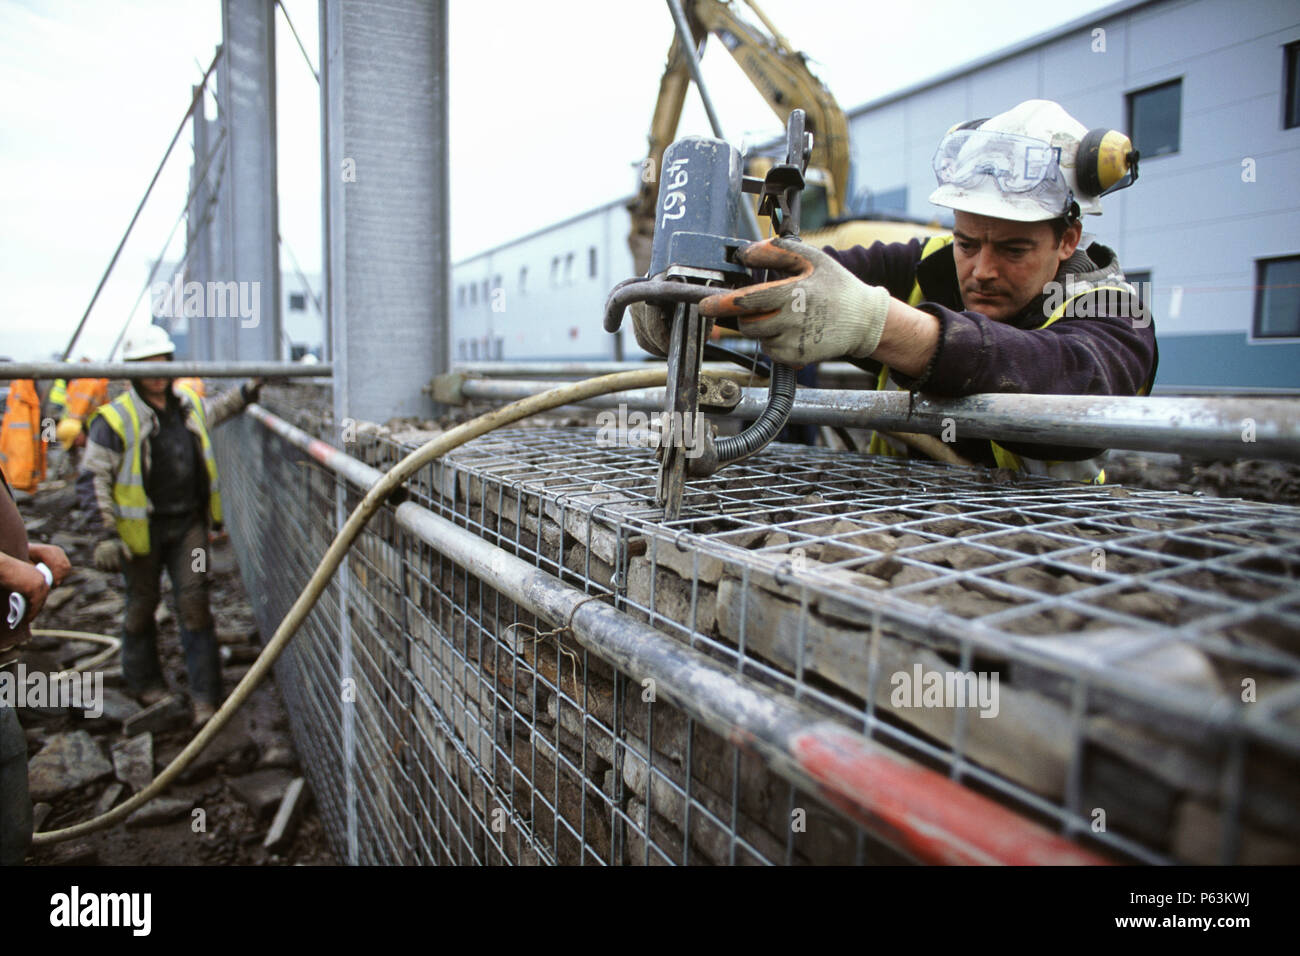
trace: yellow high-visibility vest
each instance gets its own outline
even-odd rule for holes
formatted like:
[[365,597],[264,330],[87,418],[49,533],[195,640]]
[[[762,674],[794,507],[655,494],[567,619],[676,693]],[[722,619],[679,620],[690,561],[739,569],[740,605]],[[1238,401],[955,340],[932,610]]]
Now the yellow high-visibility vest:
[[[1015,454],[990,439],[992,453],[998,467],[1089,483],[1104,484],[1105,472],[1098,459],[1075,461],[1044,461]],[[1078,282],[1079,290],[1062,301],[1038,328],[1045,329],[1063,317],[1074,299],[1094,291],[1112,290],[1131,293],[1133,288],[1120,285],[1104,285]],[[930,237],[923,248],[920,262],[952,244],[954,236],[946,234]],[[868,449],[869,453],[899,456],[906,455],[874,431]],[[898,388],[889,380],[890,368],[882,365],[876,384],[877,391]],[[916,307],[925,299],[919,281],[914,282],[907,304]],[[1139,390],[1138,395],[1148,394],[1151,384],[1150,380]]]
[[[129,390],[98,410],[96,414],[103,417],[123,443],[123,458],[114,482],[112,495],[117,511],[115,518],[118,534],[134,555],[147,555],[151,550],[148,521],[150,508],[145,490],[142,470],[140,408],[134,390]],[[209,479],[209,516],[214,524],[222,521],[222,513],[216,461],[201,401],[190,388],[178,387],[175,392],[182,402],[187,418],[192,418],[197,423],[203,457]]]

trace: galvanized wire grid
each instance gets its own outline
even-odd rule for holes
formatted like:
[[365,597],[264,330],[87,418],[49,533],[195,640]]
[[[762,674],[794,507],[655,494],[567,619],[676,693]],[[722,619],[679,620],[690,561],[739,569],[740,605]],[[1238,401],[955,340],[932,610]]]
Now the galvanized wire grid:
[[[691,482],[680,521],[661,522],[651,499],[657,466],[649,451],[601,447],[596,431],[566,428],[502,431],[457,450],[416,493],[417,499],[567,580],[600,593],[713,655],[983,790],[1001,795],[1043,820],[1141,861],[1291,860],[1300,842],[1295,786],[1300,740],[1300,514],[1292,508],[1000,476],[924,463],[893,462],[803,447],[777,446],[706,481]],[[1014,714],[990,734],[966,708],[938,722],[883,705],[890,676],[919,659],[952,672],[999,671]],[[545,511],[568,532],[553,549],[507,520],[520,501]],[[1008,748],[1046,749],[1057,784],[1045,784],[1033,762],[1009,770]],[[601,563],[601,535],[616,536],[611,563]],[[1108,811],[1111,827],[1096,830],[1097,810]]]
[[[412,499],[795,698],[1068,833],[1136,860],[1236,860],[1295,851],[1297,836],[1287,779],[1296,780],[1300,519],[1294,509],[1059,484],[1043,478],[993,484],[986,473],[781,446],[689,487],[682,520],[663,524],[651,501],[656,463],[647,450],[601,447],[593,430],[560,428],[502,431],[466,446],[410,483]],[[361,862],[862,862],[897,859],[853,825],[663,702],[641,705],[639,684],[554,634],[399,528],[384,511],[372,525],[277,672],[336,852]],[[256,610],[269,635],[334,532],[335,479],[247,421],[223,428],[223,476],[230,499],[258,503],[232,520],[244,572],[269,581]],[[996,670],[1017,724],[951,708],[940,723],[886,706],[889,679],[904,659],[961,672]],[[382,470],[410,449],[397,440],[368,438],[348,450]],[[341,692],[347,646],[357,690],[351,715]],[[1234,706],[1241,674],[1257,680],[1257,704]],[[349,587],[346,641],[338,611],[342,586]],[[246,498],[240,489],[274,490],[274,497]],[[1043,759],[1015,767],[1015,750]],[[1099,805],[1112,825],[1096,830]]]
[[[662,702],[645,702],[641,686],[569,640],[543,635],[549,629],[395,524],[390,508],[377,513],[275,671],[329,836],[339,858],[357,863],[574,864],[896,862],[902,859],[813,798],[772,776],[759,761]],[[263,635],[271,634],[312,572],[337,527],[336,479],[279,438],[244,418],[218,431],[221,472],[234,540]],[[364,443],[357,456],[385,468],[401,450],[393,443]],[[343,490],[345,514],[360,500],[356,488]]]

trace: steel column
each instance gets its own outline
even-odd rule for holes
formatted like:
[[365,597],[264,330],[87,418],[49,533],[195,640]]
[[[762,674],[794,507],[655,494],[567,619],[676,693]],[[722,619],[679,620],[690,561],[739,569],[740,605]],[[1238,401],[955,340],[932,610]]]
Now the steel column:
[[201,321],[213,324],[217,341],[216,356],[226,359],[278,359],[281,355],[280,275],[279,271],[276,124],[275,26],[274,0],[221,0],[226,57],[220,72],[221,103],[228,132],[224,187],[228,200],[223,209],[230,246],[224,257],[225,274],[209,276],[213,280],[237,283],[257,309],[255,316],[209,316]]

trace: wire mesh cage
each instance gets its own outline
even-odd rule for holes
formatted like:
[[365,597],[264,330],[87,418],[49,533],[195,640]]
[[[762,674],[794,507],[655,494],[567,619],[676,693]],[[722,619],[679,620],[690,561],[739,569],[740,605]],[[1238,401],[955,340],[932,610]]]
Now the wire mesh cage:
[[[653,502],[656,462],[651,449],[612,446],[595,428],[543,427],[494,432],[457,450],[409,482],[406,498],[764,687],[774,700],[791,700],[1109,858],[1147,862],[1285,862],[1300,855],[1300,652],[1300,513],[1288,507],[1082,485],[777,444],[705,481],[690,481],[680,520],[665,523]],[[341,858],[363,862],[556,863],[862,863],[906,860],[831,801],[800,788],[751,748],[703,726],[708,699],[677,706],[552,623],[537,619],[397,522],[389,506],[367,528],[277,672],[324,816]],[[363,490],[349,486],[255,422],[244,420],[222,429],[222,476],[243,506],[232,519],[246,579],[257,581],[259,624],[270,634]],[[384,470],[427,436],[364,429],[347,451]],[[326,427],[305,411],[299,423]]]

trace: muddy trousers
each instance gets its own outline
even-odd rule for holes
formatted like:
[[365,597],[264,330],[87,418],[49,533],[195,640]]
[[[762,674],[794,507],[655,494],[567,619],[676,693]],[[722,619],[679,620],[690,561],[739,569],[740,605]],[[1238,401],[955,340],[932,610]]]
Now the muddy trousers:
[[33,828],[32,806],[28,788],[27,743],[15,710],[0,704],[0,866],[21,865],[31,843]]
[[155,613],[159,602],[161,573],[166,568],[176,600],[178,624],[192,699],[217,705],[221,699],[221,677],[218,650],[209,603],[209,546],[206,521],[200,516],[150,519],[151,554],[136,557],[125,563],[126,599],[122,655],[123,676],[129,689],[136,693],[165,686],[157,652]]

